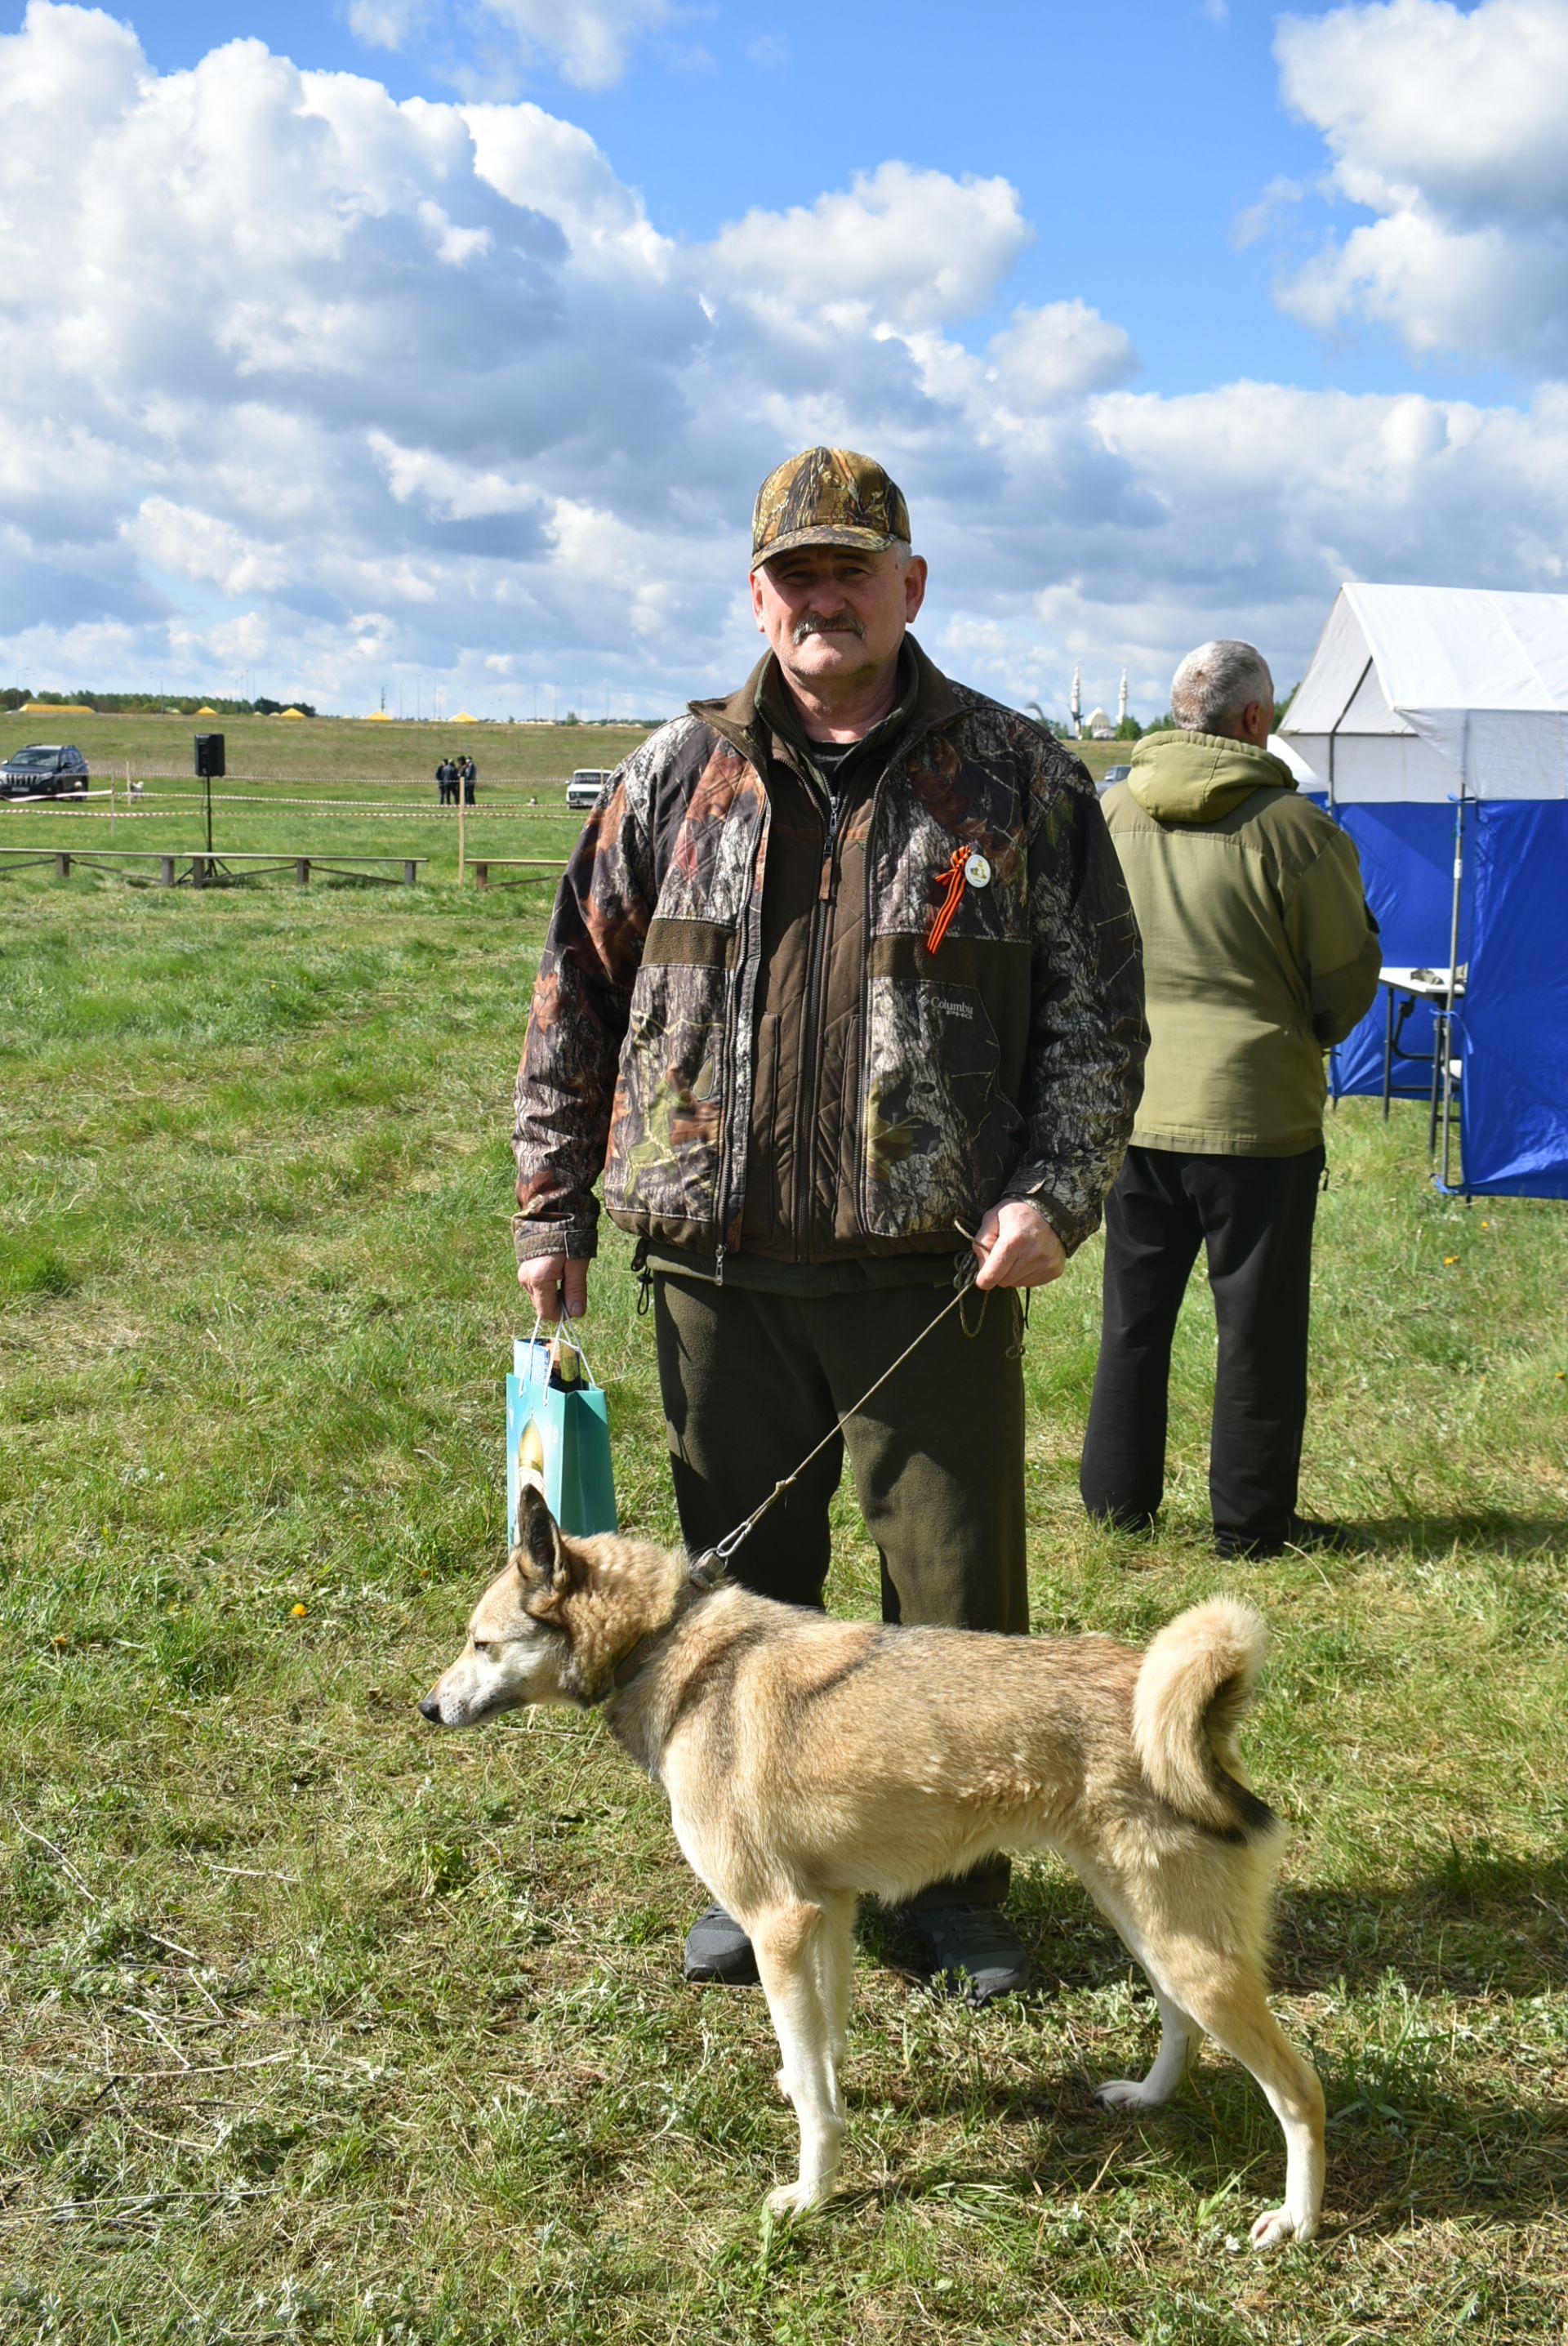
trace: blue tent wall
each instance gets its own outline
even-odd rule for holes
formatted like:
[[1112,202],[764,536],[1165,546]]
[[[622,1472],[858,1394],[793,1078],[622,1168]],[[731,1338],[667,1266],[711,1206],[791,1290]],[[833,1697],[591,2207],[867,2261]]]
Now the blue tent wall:
[[[1380,924],[1384,965],[1446,968],[1450,949],[1455,807],[1447,803],[1355,803],[1335,809],[1336,818],[1357,843],[1368,898]],[[1381,990],[1367,1016],[1331,1056],[1330,1082],[1334,1095],[1381,1095],[1387,997]],[[1433,1020],[1426,1005],[1419,1005],[1403,1029],[1400,1046],[1412,1053],[1431,1052]],[[1430,1078],[1429,1070],[1395,1065],[1395,1090],[1420,1089]],[[1465,958],[1463,931],[1460,956]]]
[[1466,894],[1472,905],[1474,933],[1462,1018],[1457,1024],[1462,1066],[1462,1170],[1467,1191],[1568,1198],[1568,804],[1562,801],[1487,802],[1466,811]]

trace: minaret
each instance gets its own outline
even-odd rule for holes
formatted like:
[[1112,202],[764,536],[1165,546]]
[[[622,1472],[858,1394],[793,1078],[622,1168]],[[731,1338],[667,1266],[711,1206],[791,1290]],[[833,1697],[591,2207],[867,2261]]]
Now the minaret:
[[1121,676],[1118,703],[1118,725],[1125,720],[1128,713],[1128,688],[1126,669],[1123,669]]
[[1075,738],[1082,738],[1081,684],[1079,668],[1075,666],[1073,678],[1069,711]]

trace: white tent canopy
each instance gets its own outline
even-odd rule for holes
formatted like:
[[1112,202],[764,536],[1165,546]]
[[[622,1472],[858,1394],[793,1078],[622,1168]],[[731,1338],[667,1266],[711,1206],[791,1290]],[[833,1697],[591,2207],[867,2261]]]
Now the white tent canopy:
[[1354,583],[1342,586],[1308,669],[1279,729],[1284,742],[1309,767],[1332,802],[1443,801],[1455,799],[1568,799],[1568,596]]

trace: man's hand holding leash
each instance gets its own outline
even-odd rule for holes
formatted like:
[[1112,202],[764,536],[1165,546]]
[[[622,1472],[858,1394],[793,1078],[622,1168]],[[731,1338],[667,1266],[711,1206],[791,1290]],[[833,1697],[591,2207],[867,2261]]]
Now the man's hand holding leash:
[[1038,1207],[1027,1200],[1004,1200],[985,1213],[972,1242],[980,1265],[973,1285],[982,1292],[997,1288],[1033,1288],[1057,1280],[1066,1269],[1066,1254],[1059,1236]]

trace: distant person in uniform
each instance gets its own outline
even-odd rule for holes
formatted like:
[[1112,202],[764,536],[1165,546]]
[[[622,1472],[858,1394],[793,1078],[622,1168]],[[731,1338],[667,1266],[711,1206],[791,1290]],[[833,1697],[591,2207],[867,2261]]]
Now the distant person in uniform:
[[438,803],[443,806],[451,802],[454,778],[454,770],[450,760],[443,757],[434,771],[438,786]]
[[1141,932],[1151,1043],[1131,1147],[1106,1202],[1102,1340],[1081,1469],[1081,1494],[1089,1515],[1125,1529],[1147,1530],[1163,1501],[1169,1362],[1174,1331],[1193,1263],[1203,1246],[1219,1331],[1209,1474],[1214,1539],[1225,1555],[1272,1556],[1287,1545],[1334,1545],[1338,1527],[1304,1521],[1295,1511],[1306,1410],[1311,1239],[1321,1174],[1325,1051],[1349,1034],[1376,997],[1380,960],[1377,925],[1366,904],[1355,844],[1323,811],[1298,795],[1291,770],[1267,749],[1276,705],[1269,668],[1251,644],[1218,639],[1190,652],[1172,680],[1173,729],[1145,734],[1133,751],[1130,775],[1101,801]]
[[472,756],[464,756],[461,765],[461,777],[464,805],[471,806],[475,803],[477,773],[475,763]]

